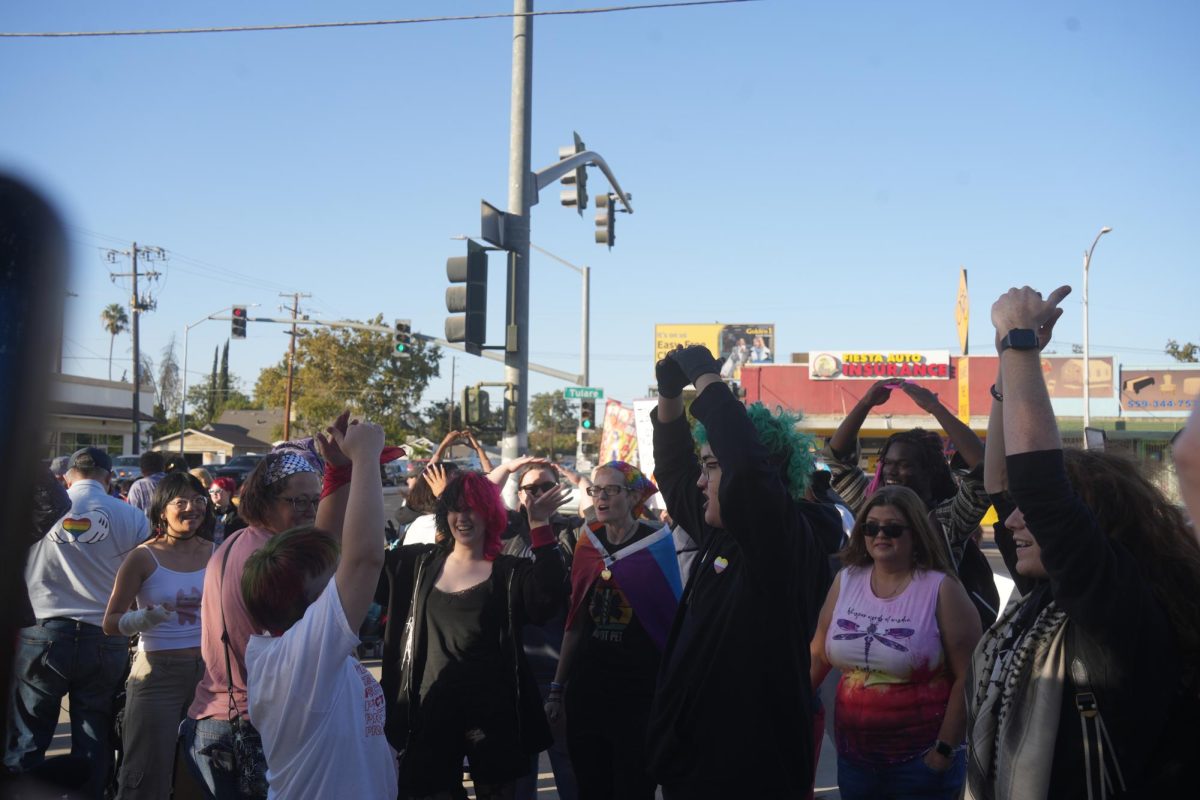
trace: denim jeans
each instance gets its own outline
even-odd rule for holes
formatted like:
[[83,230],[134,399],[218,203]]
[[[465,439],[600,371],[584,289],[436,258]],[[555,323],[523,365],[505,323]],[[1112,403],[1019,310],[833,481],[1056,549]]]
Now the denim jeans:
[[924,763],[924,754],[895,766],[883,768],[874,768],[852,763],[839,755],[838,761],[838,783],[841,800],[956,800],[965,781],[966,761],[966,750],[960,749],[956,753],[949,769],[943,772],[934,771]]
[[72,755],[86,760],[93,768],[86,790],[88,796],[100,798],[112,765],[113,747],[110,741],[114,699],[123,684],[129,665],[129,638],[124,636],[105,636],[100,627],[67,619],[53,618],[38,621],[35,625],[21,629],[13,669],[12,706],[8,722],[5,765],[9,770],[25,772],[42,763],[55,731],[63,697],[69,697]]
[[215,718],[197,719],[185,718],[180,726],[180,745],[188,767],[210,800],[233,800],[238,797],[237,782],[233,769],[233,731],[230,721]]

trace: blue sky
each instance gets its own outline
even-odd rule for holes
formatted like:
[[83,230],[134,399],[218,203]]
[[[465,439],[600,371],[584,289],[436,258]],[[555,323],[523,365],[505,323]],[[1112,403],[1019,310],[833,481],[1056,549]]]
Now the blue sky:
[[[953,313],[959,266],[969,269],[974,353],[991,345],[988,307],[1009,285],[1080,285],[1083,252],[1103,225],[1115,228],[1097,247],[1090,280],[1092,352],[1139,364],[1161,363],[1166,339],[1200,341],[1196,222],[1199,217],[1200,6],[1192,2],[820,2],[769,0],[739,5],[539,19],[534,24],[534,168],[549,164],[576,129],[634,195],[635,214],[618,216],[616,247],[610,252],[592,241],[592,208],[581,219],[548,190],[531,216],[533,242],[592,270],[592,384],[627,402],[651,384],[655,322],[775,322],[778,354],[826,348],[958,350]],[[66,327],[66,371],[104,377],[109,341],[97,318],[104,305],[129,299],[111,280],[101,250],[135,240],[171,251],[154,312],[143,316],[143,348],[156,357],[171,333],[231,303],[261,303],[252,313],[279,316],[280,292],[312,292],[303,307],[315,316],[411,318],[417,331],[442,335],[446,260],[465,248],[450,236],[477,233],[479,199],[506,205],[511,20],[330,30],[122,38],[0,40],[1,168],[21,173],[47,191],[66,216],[74,249]],[[5,3],[0,9],[2,31],[127,29],[379,19],[511,10],[508,0],[158,3],[112,2]],[[573,372],[578,370],[579,278],[536,252],[532,261],[531,360]],[[231,368],[247,385],[286,352],[282,326],[251,323],[248,339],[231,345]],[[209,321],[191,331],[191,382],[205,374],[229,324]],[[501,365],[458,354],[456,383],[503,380]],[[1078,287],[1059,326],[1060,352],[1083,340]],[[503,267],[493,254],[489,337],[501,340]],[[539,10],[601,5],[591,0],[541,0]],[[450,352],[427,399],[449,391]],[[127,334],[116,341],[119,377],[130,348]],[[534,375],[533,391],[559,389],[564,383]],[[604,187],[593,170],[591,195]]]

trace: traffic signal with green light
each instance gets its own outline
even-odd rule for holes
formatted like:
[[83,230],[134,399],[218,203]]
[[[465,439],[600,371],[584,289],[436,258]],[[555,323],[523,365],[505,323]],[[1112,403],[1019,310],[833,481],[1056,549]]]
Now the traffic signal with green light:
[[596,404],[594,399],[584,399],[580,401],[580,427],[585,430],[595,430],[595,406]]
[[411,326],[411,320],[396,320],[394,328],[393,355],[397,357],[402,357],[406,358],[410,357],[412,345]]

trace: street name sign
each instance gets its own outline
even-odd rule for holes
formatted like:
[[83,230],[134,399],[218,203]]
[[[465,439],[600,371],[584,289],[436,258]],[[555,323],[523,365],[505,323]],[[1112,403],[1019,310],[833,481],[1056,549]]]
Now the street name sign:
[[564,388],[564,399],[603,399],[604,393],[603,388],[572,386]]

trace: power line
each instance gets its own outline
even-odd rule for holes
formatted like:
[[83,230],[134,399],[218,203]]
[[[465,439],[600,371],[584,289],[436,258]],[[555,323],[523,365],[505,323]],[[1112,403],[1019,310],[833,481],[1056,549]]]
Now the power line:
[[249,32],[358,27],[470,21],[523,17],[579,15],[623,12],[643,10],[758,2],[760,0],[680,0],[676,2],[651,3],[578,9],[535,11],[522,13],[506,12],[486,14],[379,20],[247,26],[237,26],[197,28],[128,30],[120,31],[28,32],[0,32],[0,38],[58,38],[136,36],[179,34]]

